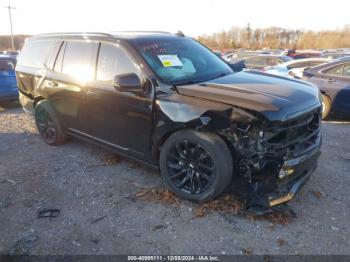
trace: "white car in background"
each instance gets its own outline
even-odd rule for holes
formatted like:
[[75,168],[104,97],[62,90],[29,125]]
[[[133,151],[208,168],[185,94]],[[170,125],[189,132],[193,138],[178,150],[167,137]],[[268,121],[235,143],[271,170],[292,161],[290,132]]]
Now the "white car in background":
[[289,61],[275,66],[265,67],[264,72],[276,75],[287,77],[292,77],[301,79],[303,76],[304,70],[321,64],[327,63],[332,61],[331,59],[325,58],[307,58],[305,59],[301,59]]

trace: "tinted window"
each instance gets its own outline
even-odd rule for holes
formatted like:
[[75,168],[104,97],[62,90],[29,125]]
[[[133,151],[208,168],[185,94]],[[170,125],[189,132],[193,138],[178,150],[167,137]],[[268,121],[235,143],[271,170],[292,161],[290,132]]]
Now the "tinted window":
[[350,77],[350,64],[346,64],[344,67],[343,72],[343,76],[346,77]]
[[253,58],[250,58],[245,61],[245,64],[248,65],[265,65],[265,58],[263,57],[257,57]]
[[53,69],[55,60],[58,52],[61,46],[62,44],[63,46],[63,42],[59,42],[59,40],[54,47],[53,46],[52,51],[49,56],[47,60],[46,65],[49,69]]
[[118,74],[133,73],[138,73],[137,67],[132,61],[124,50],[116,45],[101,43],[98,59],[96,79],[100,81],[112,81],[114,77]]
[[72,42],[68,41],[66,47],[63,60],[62,69],[62,73],[70,75],[76,79],[80,81],[86,81],[94,79],[94,67],[93,65],[96,60],[94,57],[94,51],[96,44],[91,42],[87,42],[73,41]]
[[327,75],[336,76],[342,76],[343,74],[343,65],[339,66],[338,66],[329,70],[325,72]]
[[280,62],[283,62],[275,58],[270,58],[272,57],[268,58],[267,59],[267,65],[272,66],[282,63]]
[[15,68],[15,60],[13,59],[0,59],[0,71],[14,70]]
[[24,46],[18,58],[18,64],[20,65],[37,67],[41,67],[43,66],[50,55],[52,51],[57,45],[57,41],[47,40],[28,40],[30,41],[26,41]]

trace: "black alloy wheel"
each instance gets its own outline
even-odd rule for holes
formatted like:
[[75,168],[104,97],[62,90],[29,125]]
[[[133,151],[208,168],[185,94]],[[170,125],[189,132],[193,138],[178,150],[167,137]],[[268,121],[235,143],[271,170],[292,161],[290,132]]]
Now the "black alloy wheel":
[[43,100],[36,104],[35,109],[35,120],[38,131],[44,141],[45,142],[50,145],[59,145],[64,143],[68,139],[62,127],[60,122],[56,116],[55,112],[52,107],[49,101]]
[[213,163],[212,159],[207,151],[197,144],[185,140],[174,145],[168,154],[167,165],[170,178],[177,187],[183,192],[193,194],[199,194],[204,192],[208,189],[215,179],[216,175],[216,168]]
[[202,132],[190,129],[186,129],[175,132],[167,139],[161,148],[160,155],[160,171],[169,189],[182,198],[197,202],[204,202],[213,199],[223,193],[231,181],[233,174],[233,162],[232,153],[223,139],[215,133],[206,132]]
[[49,114],[43,107],[39,107],[36,111],[35,117],[38,130],[40,134],[46,143],[51,144],[56,140],[56,136],[57,136],[54,123]]

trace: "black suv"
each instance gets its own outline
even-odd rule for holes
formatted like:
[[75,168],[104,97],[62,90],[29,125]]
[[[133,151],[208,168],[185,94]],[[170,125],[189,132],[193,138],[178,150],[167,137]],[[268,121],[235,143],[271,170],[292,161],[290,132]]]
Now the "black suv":
[[307,180],[317,164],[321,144],[320,121],[321,104],[319,91],[315,86],[299,81],[252,71],[234,73],[228,65],[208,49],[196,41],[181,34],[174,35],[160,32],[122,32],[113,34],[93,33],[74,33],[41,35],[28,38],[18,59],[16,75],[20,91],[20,101],[25,110],[34,113],[37,127],[43,140],[50,145],[59,145],[66,141],[67,136],[73,136],[102,146],[118,153],[158,168],[170,189],[181,197],[196,201],[205,201],[215,198],[231,186],[246,196],[250,206],[273,206],[289,201]]

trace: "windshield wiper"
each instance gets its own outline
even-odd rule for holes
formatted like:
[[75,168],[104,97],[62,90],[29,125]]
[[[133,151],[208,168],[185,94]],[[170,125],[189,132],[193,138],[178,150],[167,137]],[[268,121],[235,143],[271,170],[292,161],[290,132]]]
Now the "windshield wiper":
[[200,82],[201,81],[188,80],[187,81],[179,82],[174,84],[174,86],[185,85],[195,84]]

